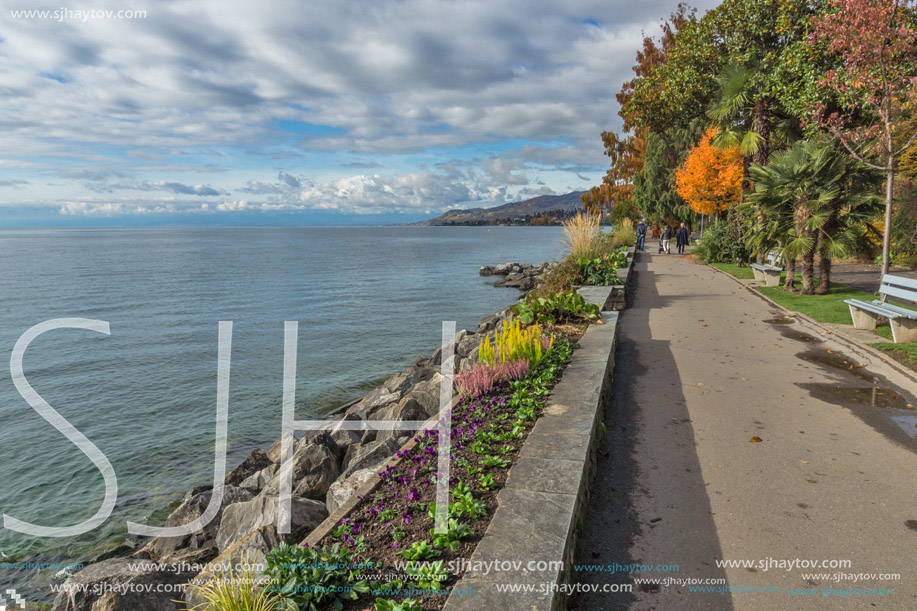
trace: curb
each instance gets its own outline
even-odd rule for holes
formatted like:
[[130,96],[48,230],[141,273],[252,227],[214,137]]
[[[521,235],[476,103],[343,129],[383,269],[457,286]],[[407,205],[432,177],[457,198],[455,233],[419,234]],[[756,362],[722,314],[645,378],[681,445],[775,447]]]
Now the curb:
[[836,337],[842,342],[865,352],[898,372],[917,384],[917,373],[902,365],[884,353],[848,335],[826,327],[806,314],[788,309],[740,280],[732,275],[709,264],[698,262],[717,273],[724,275],[773,307],[781,311],[803,320],[819,329],[824,333]]
[[[581,531],[596,465],[595,452],[602,433],[601,419],[604,405],[609,401],[617,335],[618,312],[604,311],[602,315],[605,324],[589,326],[562,378],[549,397],[544,412],[535,424],[509,473],[505,487],[497,495],[498,507],[484,535],[469,559],[468,570],[454,586],[443,611],[475,611],[498,609],[505,611],[558,611],[566,608],[566,595],[560,586],[572,583],[574,557],[578,535]],[[584,297],[592,303],[604,304],[613,292],[613,287],[590,287]]]

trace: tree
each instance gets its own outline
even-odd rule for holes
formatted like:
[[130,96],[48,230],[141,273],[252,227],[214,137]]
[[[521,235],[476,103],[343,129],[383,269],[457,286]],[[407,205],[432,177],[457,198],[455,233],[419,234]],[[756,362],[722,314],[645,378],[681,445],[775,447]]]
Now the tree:
[[675,173],[676,191],[697,214],[712,214],[721,212],[740,202],[743,175],[742,154],[737,146],[717,147],[711,143],[718,133],[715,128],[710,128],[695,147],[691,149],[682,166]]
[[600,213],[611,207],[625,201],[632,200],[633,190],[633,176],[642,168],[645,142],[633,136],[623,137],[613,132],[603,132],[602,137],[605,147],[605,155],[611,158],[611,166],[604,177],[602,185],[594,188],[580,196],[587,212]]
[[[748,243],[756,250],[768,249],[776,240],[786,260],[802,259],[802,293],[807,294],[825,294],[829,292],[832,259],[853,254],[864,240],[867,223],[881,207],[881,199],[877,194],[875,173],[861,166],[824,141],[807,140],[795,143],[790,149],[774,154],[767,166],[751,165],[750,174],[755,186],[745,205],[757,207],[765,219],[761,225],[749,223],[750,233]],[[814,261],[819,254],[819,283],[817,289],[814,284]]]
[[703,134],[705,130],[704,121],[697,119],[687,128],[674,127],[660,133],[652,133],[648,136],[643,170],[634,177],[634,199],[637,206],[649,217],[662,219],[669,218],[693,223],[696,215],[676,191],[675,182],[675,172],[681,166],[690,150]]
[[889,269],[895,172],[897,159],[914,144],[917,133],[907,124],[908,106],[917,103],[917,27],[913,0],[831,0],[832,11],[813,21],[812,44],[826,44],[828,53],[841,60],[840,65],[825,74],[820,84],[830,86],[837,94],[838,105],[835,109],[824,103],[815,104],[814,113],[820,125],[836,137],[855,160],[885,174],[885,208],[883,236],[882,275],[887,274]]

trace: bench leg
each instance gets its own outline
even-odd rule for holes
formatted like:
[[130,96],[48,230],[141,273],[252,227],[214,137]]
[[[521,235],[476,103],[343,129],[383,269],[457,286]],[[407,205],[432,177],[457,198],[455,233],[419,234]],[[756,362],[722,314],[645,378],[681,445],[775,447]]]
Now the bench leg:
[[764,272],[765,278],[766,286],[771,287],[775,287],[780,286],[781,272],[766,271],[768,272]]
[[870,312],[859,309],[848,303],[854,328],[859,329],[876,330],[878,315]]
[[889,320],[894,342],[899,343],[917,342],[917,320],[905,318],[898,318]]
[[753,272],[754,278],[757,281],[764,281],[765,279],[763,272],[755,268],[751,268]]

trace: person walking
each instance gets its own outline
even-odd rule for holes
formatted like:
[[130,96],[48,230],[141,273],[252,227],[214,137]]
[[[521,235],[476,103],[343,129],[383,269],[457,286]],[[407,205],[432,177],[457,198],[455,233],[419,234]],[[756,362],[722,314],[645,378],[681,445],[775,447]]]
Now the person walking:
[[689,239],[688,231],[687,231],[685,223],[681,223],[680,226],[676,232],[676,237],[677,251],[679,255],[685,254],[685,249],[688,243]]
[[639,250],[644,250],[645,239],[647,231],[647,227],[643,220],[641,220],[637,227],[637,239],[636,248]]
[[670,254],[670,243],[672,231],[670,226],[666,225],[662,231],[661,240],[662,251],[666,254]]

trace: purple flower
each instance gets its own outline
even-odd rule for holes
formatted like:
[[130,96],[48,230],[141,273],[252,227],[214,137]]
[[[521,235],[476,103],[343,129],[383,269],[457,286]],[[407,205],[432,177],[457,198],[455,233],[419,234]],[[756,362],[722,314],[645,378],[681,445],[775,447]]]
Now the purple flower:
[[409,492],[407,497],[409,502],[415,502],[420,500],[420,494],[418,490],[414,487],[412,487]]
[[402,517],[405,524],[410,524],[412,520],[411,514],[407,513],[403,513]]

